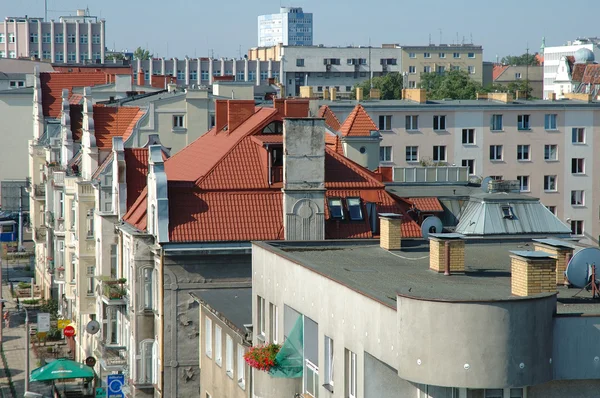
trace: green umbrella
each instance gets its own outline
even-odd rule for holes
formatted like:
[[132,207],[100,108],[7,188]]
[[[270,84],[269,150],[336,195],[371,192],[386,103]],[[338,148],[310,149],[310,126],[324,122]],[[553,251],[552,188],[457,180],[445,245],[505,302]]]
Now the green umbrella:
[[32,371],[30,377],[30,381],[46,381],[81,378],[91,379],[95,376],[93,369],[81,363],[64,358],[60,358],[53,361],[44,366],[43,366]]

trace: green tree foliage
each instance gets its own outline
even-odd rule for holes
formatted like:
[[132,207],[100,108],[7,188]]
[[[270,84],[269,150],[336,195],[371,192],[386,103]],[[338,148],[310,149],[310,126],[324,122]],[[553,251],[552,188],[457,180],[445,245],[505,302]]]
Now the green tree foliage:
[[494,84],[483,91],[488,92],[506,92],[511,94],[516,97],[516,93],[518,90],[523,98],[525,96],[525,92],[527,92],[527,99],[533,99],[532,94],[533,89],[531,85],[527,80],[519,80],[521,81],[512,82],[506,85]]
[[137,60],[138,59],[143,60],[147,60],[152,58],[153,54],[150,54],[149,50],[139,47],[134,51],[133,56],[133,58]]
[[536,58],[536,54],[528,54],[526,53],[519,56],[514,56],[510,55],[506,56],[501,59],[501,63],[505,65],[528,65],[535,66],[539,65],[538,61]]
[[434,72],[421,74],[420,88],[426,89],[428,99],[436,100],[447,99],[475,99],[477,92],[483,92],[482,85],[472,79],[466,71],[452,70],[442,74],[439,74]]
[[124,60],[125,58],[125,56],[121,53],[114,53],[106,56],[106,59],[109,60]]
[[[403,84],[402,75],[396,72],[394,73],[389,73],[383,76],[376,77],[372,78],[373,88],[381,90],[381,99],[385,100],[400,99],[402,98],[402,90]],[[368,99],[371,87],[371,79],[370,79],[358,84],[353,88],[352,93],[353,98],[356,98],[356,88],[359,87],[363,88],[363,94],[365,99]]]

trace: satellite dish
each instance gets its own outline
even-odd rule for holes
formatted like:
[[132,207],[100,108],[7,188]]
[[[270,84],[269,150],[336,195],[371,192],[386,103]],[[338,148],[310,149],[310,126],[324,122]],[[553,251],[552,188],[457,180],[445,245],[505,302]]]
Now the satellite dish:
[[425,219],[422,224],[421,229],[422,235],[424,239],[428,239],[430,233],[443,233],[443,225],[441,220],[438,217],[432,216]]
[[592,275],[592,266],[594,265],[598,266],[600,271],[600,249],[594,248],[586,248],[577,252],[571,259],[568,265],[565,273],[568,280],[573,286],[584,289],[591,281],[590,279]]
[[481,183],[481,188],[483,192],[488,193],[489,191],[489,182],[494,180],[493,179],[493,178],[489,176],[483,179]]
[[95,320],[93,320],[89,322],[86,327],[86,331],[88,334],[93,335],[97,333],[100,329],[100,323]]

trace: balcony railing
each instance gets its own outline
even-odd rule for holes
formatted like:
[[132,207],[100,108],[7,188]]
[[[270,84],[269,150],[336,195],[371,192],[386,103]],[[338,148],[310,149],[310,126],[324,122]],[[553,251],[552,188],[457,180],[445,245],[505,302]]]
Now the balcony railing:
[[56,185],[62,186],[64,184],[65,172],[63,171],[54,171],[53,176],[55,186]]
[[123,278],[119,279],[111,278],[107,278],[100,281],[100,285],[102,298],[105,303],[111,305],[125,305],[125,297],[127,293],[125,286],[126,280]]
[[101,340],[99,340],[95,353],[100,361],[102,362],[105,367],[121,367],[126,366],[128,361],[126,356],[127,350],[123,347],[114,347],[106,344]]
[[45,201],[45,196],[46,188],[45,184],[35,184],[33,190],[35,199],[44,199]]

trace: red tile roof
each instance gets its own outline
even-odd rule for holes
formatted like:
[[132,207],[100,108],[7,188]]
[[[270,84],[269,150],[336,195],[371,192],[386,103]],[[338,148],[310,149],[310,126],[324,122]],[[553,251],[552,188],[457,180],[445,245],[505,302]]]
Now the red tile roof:
[[341,124],[339,120],[335,114],[326,104],[320,107],[318,114],[318,117],[325,118],[325,122],[327,126],[335,132],[340,131]]
[[497,80],[510,66],[509,65],[495,64],[494,63],[493,70],[493,81]]
[[[127,195],[127,201],[126,205],[127,209],[130,209],[147,185],[147,181],[149,158],[149,152],[148,148],[124,148],[126,171]],[[163,160],[167,159],[166,155],[163,151]]]
[[588,65],[584,64],[574,64],[572,68],[571,76],[571,80],[575,82],[582,82],[584,74],[585,74],[586,66]]
[[342,155],[344,155],[343,148],[343,146],[338,135],[335,134],[328,131],[326,131],[325,137],[326,145],[333,150],[338,153]]
[[363,137],[367,137],[371,136],[371,131],[377,131],[378,128],[365,110],[362,105],[358,104],[349,115],[339,130],[344,136],[357,137],[361,136]]
[[[271,122],[282,119],[282,114],[273,108],[256,108],[255,113],[234,130],[217,132],[214,128],[165,162],[165,168],[169,183],[168,191],[170,212],[169,237],[172,242],[275,240],[283,238],[283,217],[281,184],[268,185],[267,151],[262,146],[263,141],[279,142],[279,138],[261,135],[262,129]],[[327,145],[325,163],[325,184],[327,196],[345,197],[349,195],[361,197],[364,202],[377,203],[377,212],[393,212],[405,214],[409,205],[397,203],[374,174],[336,152]],[[331,238],[373,238],[369,225],[369,221],[366,216],[363,222],[344,222],[326,221],[326,237]],[[124,217],[124,221],[141,230],[146,228],[147,193],[143,191]],[[421,236],[417,223],[410,221],[403,225],[403,235],[409,237]]]
[[435,197],[422,197],[418,198],[410,198],[409,200],[414,203],[417,209],[423,212],[443,212],[444,210],[439,200]]
[[537,61],[539,65],[543,65],[544,61],[544,57],[543,54],[536,53],[535,58]]
[[42,94],[42,106],[44,116],[54,118],[60,117],[62,100],[62,89],[68,89],[70,97],[73,87],[85,87],[103,84],[107,83],[107,75],[103,72],[81,73],[41,72],[40,79]]
[[81,94],[72,94],[69,99],[69,104],[75,105],[76,104],[80,104],[83,99],[83,95]]
[[590,84],[595,85],[600,84],[600,64],[587,64],[581,81],[582,84]]

